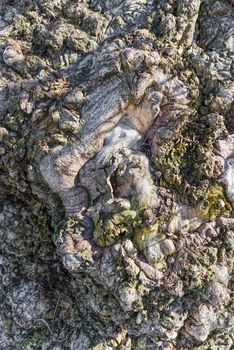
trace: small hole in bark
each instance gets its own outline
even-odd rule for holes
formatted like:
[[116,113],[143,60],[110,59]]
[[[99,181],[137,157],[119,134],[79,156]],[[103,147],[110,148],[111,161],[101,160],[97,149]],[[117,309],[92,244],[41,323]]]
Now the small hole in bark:
[[116,197],[118,197],[118,185],[117,176],[118,178],[117,172],[113,172],[110,177],[110,181],[112,188],[113,192],[113,196]]

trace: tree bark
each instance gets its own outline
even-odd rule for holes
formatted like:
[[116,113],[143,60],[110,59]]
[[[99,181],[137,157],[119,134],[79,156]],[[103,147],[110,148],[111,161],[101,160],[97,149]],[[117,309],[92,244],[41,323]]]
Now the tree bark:
[[2,0],[0,7],[0,234],[1,239],[0,260],[1,287],[0,292],[0,349],[142,350],[231,349],[233,345],[233,280],[234,221],[233,212],[234,195],[233,48],[233,0],[187,0],[50,0]]

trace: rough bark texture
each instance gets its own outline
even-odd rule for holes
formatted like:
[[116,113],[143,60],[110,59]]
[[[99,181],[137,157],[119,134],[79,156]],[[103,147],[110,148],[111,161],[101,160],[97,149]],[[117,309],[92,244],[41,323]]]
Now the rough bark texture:
[[232,78],[234,70],[234,0],[1,0],[0,9],[0,275],[0,350],[89,350],[154,350],[196,349],[203,350],[233,350],[233,288],[232,273],[234,242],[234,121],[233,104],[234,84]]

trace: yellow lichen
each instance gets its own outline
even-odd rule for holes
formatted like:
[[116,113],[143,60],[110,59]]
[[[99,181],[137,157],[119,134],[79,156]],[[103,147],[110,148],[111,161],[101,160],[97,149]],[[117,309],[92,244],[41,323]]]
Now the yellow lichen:
[[123,235],[129,235],[133,233],[133,229],[141,224],[142,219],[140,214],[133,210],[126,209],[121,211],[117,213],[107,215],[107,217],[102,217],[102,215],[97,212],[92,215],[93,221],[94,219],[95,228],[93,233],[93,237],[97,244],[102,247],[109,246],[113,244]]
[[162,239],[164,238],[164,235],[160,234],[159,231],[161,224],[162,226],[163,221],[162,219],[158,219],[153,225],[145,225],[138,228],[135,233],[134,238],[134,242],[139,250],[144,250],[146,243],[150,238],[155,237]]
[[226,197],[224,189],[221,185],[216,184],[214,185],[209,187],[209,188],[204,199],[204,201],[201,207],[200,208],[203,212],[203,214],[207,219],[212,220],[220,216],[222,216],[229,217],[232,211],[232,207],[230,203],[228,201]]

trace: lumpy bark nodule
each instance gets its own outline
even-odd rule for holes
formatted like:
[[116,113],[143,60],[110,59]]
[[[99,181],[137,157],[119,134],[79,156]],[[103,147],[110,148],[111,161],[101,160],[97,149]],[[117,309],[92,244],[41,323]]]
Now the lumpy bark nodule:
[[16,0],[2,0],[0,6],[0,275],[0,349],[5,350],[187,350],[231,350],[234,342],[233,323],[233,284],[232,277],[234,241],[234,104],[233,100],[234,18],[233,0]]

